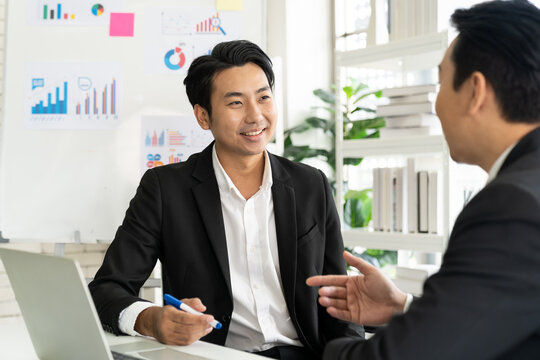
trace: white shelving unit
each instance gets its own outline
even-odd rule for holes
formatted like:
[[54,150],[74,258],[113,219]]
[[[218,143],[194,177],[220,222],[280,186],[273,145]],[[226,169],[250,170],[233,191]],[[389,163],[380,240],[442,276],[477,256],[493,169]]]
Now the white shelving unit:
[[[336,104],[336,199],[338,199],[338,212],[343,220],[343,158],[350,158],[376,156],[428,156],[433,155],[441,159],[443,195],[442,202],[443,220],[442,233],[437,235],[429,234],[415,234],[384,232],[375,232],[364,229],[343,230],[343,237],[346,246],[361,246],[366,248],[390,250],[405,250],[441,253],[445,250],[450,227],[449,189],[449,152],[443,136],[423,136],[394,139],[377,139],[343,140],[343,120],[341,112],[341,88],[343,87],[344,69],[351,67],[375,69],[384,69],[404,73],[417,70],[436,68],[441,60],[448,45],[448,32],[444,32],[415,38],[403,40],[352,51],[340,52],[335,52]],[[406,78],[402,83],[406,84]]]

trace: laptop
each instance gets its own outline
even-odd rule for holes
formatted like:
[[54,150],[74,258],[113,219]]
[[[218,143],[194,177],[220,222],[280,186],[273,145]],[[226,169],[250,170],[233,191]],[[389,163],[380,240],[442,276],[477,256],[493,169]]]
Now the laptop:
[[110,349],[81,270],[79,264],[71,259],[0,248],[0,256],[14,292],[36,353],[40,359],[69,360],[158,359],[208,359],[171,348],[159,343],[141,338],[137,341],[118,345]]

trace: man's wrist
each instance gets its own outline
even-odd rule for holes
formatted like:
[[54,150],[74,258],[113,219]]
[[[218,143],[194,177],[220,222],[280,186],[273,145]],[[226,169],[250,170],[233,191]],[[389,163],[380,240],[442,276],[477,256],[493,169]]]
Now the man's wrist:
[[138,315],[134,325],[134,331],[141,335],[146,336],[156,337],[154,332],[155,328],[155,323],[156,323],[155,319],[157,315],[157,312],[161,311],[161,308],[157,306],[153,306],[143,310],[139,315]]
[[150,307],[154,307],[158,305],[149,302],[143,301],[138,301],[133,303],[122,311],[119,317],[118,326],[121,332],[132,336],[145,335],[141,333],[136,331],[135,326],[136,321],[139,315],[145,310]]

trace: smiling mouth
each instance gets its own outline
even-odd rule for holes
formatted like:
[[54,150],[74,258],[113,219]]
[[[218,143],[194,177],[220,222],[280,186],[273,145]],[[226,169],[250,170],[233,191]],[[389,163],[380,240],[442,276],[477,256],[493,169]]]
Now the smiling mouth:
[[256,136],[262,133],[265,129],[265,128],[255,131],[247,132],[240,133],[243,135],[246,136]]

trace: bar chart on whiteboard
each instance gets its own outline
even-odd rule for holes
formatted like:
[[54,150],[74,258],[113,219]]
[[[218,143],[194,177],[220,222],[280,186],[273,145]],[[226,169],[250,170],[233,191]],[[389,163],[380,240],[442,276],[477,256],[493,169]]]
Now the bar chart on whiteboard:
[[120,92],[120,65],[116,63],[91,63],[66,62],[62,63],[27,63],[25,82],[25,99],[24,103],[25,123],[26,128],[43,129],[106,129],[116,127],[119,123],[118,99]]

